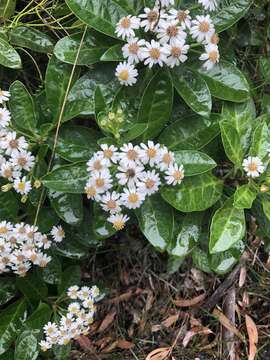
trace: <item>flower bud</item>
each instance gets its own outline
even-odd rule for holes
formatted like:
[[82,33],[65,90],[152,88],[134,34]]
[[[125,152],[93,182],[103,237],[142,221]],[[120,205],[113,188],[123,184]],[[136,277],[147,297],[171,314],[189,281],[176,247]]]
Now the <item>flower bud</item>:
[[35,188],[37,189],[41,187],[41,181],[39,180],[35,180],[34,185]]
[[261,184],[260,191],[260,192],[264,193],[269,191],[269,187],[267,185],[263,184],[262,186]]
[[3,192],[7,192],[12,189],[13,185],[11,183],[7,183],[9,184],[6,184],[1,187],[1,191]]
[[27,195],[23,195],[21,198],[21,203],[26,203],[28,198],[28,196]]
[[115,118],[115,113],[111,112],[109,112],[108,117],[110,121],[114,120]]

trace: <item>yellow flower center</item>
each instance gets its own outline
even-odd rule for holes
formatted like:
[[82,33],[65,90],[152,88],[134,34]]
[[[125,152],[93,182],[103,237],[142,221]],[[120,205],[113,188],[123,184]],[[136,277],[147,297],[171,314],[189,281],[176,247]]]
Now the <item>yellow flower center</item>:
[[209,59],[212,61],[210,62],[216,63],[218,59],[218,52],[215,50],[211,51],[209,54]]
[[64,237],[65,235],[65,233],[63,229],[59,229],[57,232],[57,235],[60,237]]
[[180,23],[182,22],[187,18],[187,14],[183,11],[178,11],[177,15],[177,19],[178,19]]
[[151,179],[147,179],[146,183],[145,183],[147,188],[150,189],[152,189],[154,187],[155,183],[155,181]]
[[154,22],[158,20],[158,16],[159,16],[158,12],[152,10],[151,12],[150,10],[147,16],[147,18],[150,23]]
[[204,33],[206,33],[210,30],[210,26],[208,22],[204,21],[202,22],[201,22],[199,26],[199,30]]
[[104,157],[110,159],[113,155],[113,151],[109,149],[107,149],[103,151]]
[[139,196],[135,193],[131,193],[128,198],[129,202],[134,203],[135,203],[139,200]]
[[18,185],[18,189],[22,191],[26,190],[25,189],[25,183],[23,182],[19,182]]
[[122,81],[127,81],[129,77],[129,73],[128,70],[124,69],[125,70],[120,71],[119,75],[119,79],[124,80]]
[[3,176],[4,178],[8,178],[12,177],[13,172],[11,168],[8,168],[3,171]]
[[147,154],[149,158],[154,158],[155,157],[157,152],[155,148],[150,148],[147,150]]
[[137,152],[133,149],[127,151],[127,156],[129,160],[136,160],[138,156]]
[[169,26],[166,31],[167,35],[170,37],[175,37],[178,33],[178,28],[175,26]]
[[154,59],[157,60],[159,59],[161,54],[159,49],[157,48],[152,48],[149,52],[150,56]]
[[22,167],[26,165],[27,161],[25,158],[21,157],[17,159],[19,165]]
[[103,187],[105,183],[104,179],[102,178],[97,178],[96,181],[96,186],[99,187]]
[[124,17],[121,21],[120,25],[124,28],[127,29],[130,27],[131,23],[130,19],[128,17]]
[[181,54],[181,48],[177,47],[172,47],[171,50],[171,55],[176,58],[178,58]]
[[121,220],[118,220],[113,223],[113,228],[118,231],[123,229],[125,227],[125,223]]
[[173,175],[174,179],[177,181],[182,180],[183,179],[183,175],[181,171],[178,170],[174,172]]
[[111,199],[111,200],[108,201],[107,204],[108,209],[112,210],[116,208],[117,204],[116,201]]
[[98,171],[102,169],[102,165],[100,161],[98,160],[97,160],[93,163],[93,167],[95,171],[96,169]]
[[172,160],[172,158],[170,154],[169,153],[165,153],[163,156],[162,161],[166,164],[170,164]]
[[9,146],[12,148],[17,148],[18,146],[18,141],[15,139],[14,139],[9,142]]
[[0,228],[0,234],[6,234],[8,231],[7,227],[3,226],[1,227]]
[[132,54],[137,54],[139,49],[139,45],[138,47],[137,43],[133,43],[129,45],[128,48],[129,52]]
[[256,163],[255,162],[251,162],[248,166],[248,169],[251,171],[257,171],[258,169],[258,167]]
[[213,34],[210,41],[212,42],[210,43],[217,45],[219,42],[219,38],[217,34]]
[[86,189],[86,193],[88,197],[93,197],[95,196],[97,192],[96,193],[96,188],[93,186],[88,187]]

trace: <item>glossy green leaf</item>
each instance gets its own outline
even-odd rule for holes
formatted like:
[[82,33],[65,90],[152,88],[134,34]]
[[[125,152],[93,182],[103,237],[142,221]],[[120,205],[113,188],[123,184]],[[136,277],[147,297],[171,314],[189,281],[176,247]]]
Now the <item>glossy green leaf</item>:
[[44,303],[41,302],[38,306],[36,310],[29,316],[25,322],[26,327],[35,330],[39,330],[41,331],[44,325],[49,322],[50,319],[52,314],[52,308],[48,305]]
[[240,141],[240,137],[237,131],[229,121],[224,120],[220,122],[221,134],[223,144],[225,152],[227,156],[236,166],[240,168],[242,165],[244,154],[240,145],[239,147]]
[[28,274],[24,277],[18,277],[16,280],[16,285],[17,287],[26,298],[32,303],[38,302],[43,299],[45,299],[48,293],[48,289],[46,285],[42,280],[40,276],[36,273],[34,272]]
[[80,126],[63,126],[60,131],[57,144],[56,152],[64,159],[68,161],[76,162],[81,161],[88,161],[94,152],[98,150],[97,142],[100,137],[100,133],[95,130]]
[[71,344],[69,344],[65,346],[59,345],[55,345],[53,348],[54,359],[57,360],[70,360],[71,350]]
[[246,225],[245,220],[244,209],[238,209],[233,206],[233,199],[228,199],[221,208],[216,211],[212,219],[210,231],[210,237],[209,250],[211,254],[225,251],[231,248],[234,244],[238,243],[242,240],[245,235]]
[[122,17],[127,15],[127,12],[118,5],[112,0],[87,0],[89,1],[81,0],[66,0],[66,3],[74,14],[82,21],[86,23],[89,26],[100,32],[112,37],[116,37],[115,31],[115,27],[118,22]]
[[20,69],[22,66],[20,55],[18,53],[9,43],[2,38],[0,36],[0,65],[13,69]]
[[249,85],[245,77],[241,71],[234,65],[226,61],[222,60],[219,64],[216,64],[211,70],[207,70],[202,67],[198,70],[205,80],[210,90],[211,94],[215,97],[219,99],[226,100],[234,102],[243,102],[247,100],[250,96],[250,92]]
[[5,304],[13,298],[16,294],[16,289],[14,281],[14,279],[10,277],[5,276],[4,278],[0,278],[0,306],[4,305]]
[[143,139],[151,139],[157,136],[161,131],[168,120],[170,116],[172,106],[173,96],[173,89],[171,80],[168,72],[164,70],[160,70],[151,80],[147,86],[142,97],[137,118],[137,122],[146,123],[148,124],[148,128],[143,135]]
[[104,240],[112,236],[116,231],[112,226],[107,220],[108,216],[108,214],[102,210],[100,206],[96,203],[94,203],[93,206],[93,212],[91,218],[91,230],[92,230],[95,237],[100,240]]
[[260,74],[261,72],[262,79],[265,84],[270,84],[270,59],[267,57],[260,57],[259,62]]
[[169,149],[174,151],[179,150],[198,150],[202,148],[206,145],[218,135],[220,131],[219,124],[221,117],[217,114],[212,114],[209,119],[201,117],[198,115],[194,115],[187,117],[185,117],[173,123],[164,129],[159,138],[159,143],[163,144],[169,147]]
[[116,44],[104,52],[100,59],[102,61],[115,61],[119,62],[124,60],[123,54],[122,51],[123,44]]
[[106,100],[103,94],[102,89],[100,85],[97,85],[94,92],[94,110],[96,119],[98,118],[98,114],[101,112],[106,112],[107,108],[107,105]]
[[244,242],[240,241],[239,243],[234,246],[229,250],[222,252],[210,255],[209,258],[210,266],[212,270],[216,273],[220,275],[223,275],[231,271],[234,265],[238,263],[243,252],[245,248]]
[[59,217],[68,224],[73,225],[78,225],[82,221],[83,217],[83,209],[82,196],[79,194],[68,194],[61,192],[54,191],[50,190],[49,195],[50,202],[53,208]]
[[211,270],[208,255],[207,253],[198,247],[195,247],[192,252],[192,259],[195,266],[202,271],[206,272],[207,273],[211,273]]
[[224,1],[224,5],[214,14],[213,19],[214,24],[217,32],[221,32],[231,27],[232,26],[241,19],[245,15],[253,1],[249,0],[230,0],[228,1]]
[[12,120],[15,127],[21,130],[25,130],[31,133],[35,133],[37,122],[37,117],[35,105],[33,99],[24,85],[24,84],[19,81],[14,81],[10,87],[11,98],[9,102],[12,116]]
[[240,139],[240,144],[242,148],[244,153],[249,149],[252,130],[253,124],[256,117],[256,111],[254,103],[251,99],[249,101],[242,103],[234,103],[228,102],[224,103],[222,110],[222,117],[234,127],[239,135]]
[[9,350],[4,353],[5,354],[0,355],[0,360],[13,360],[14,358],[14,351],[13,349],[9,349]]
[[123,138],[122,136],[121,139],[122,143],[127,143],[135,139],[143,134],[147,129],[147,123],[135,123],[127,132],[123,134]]
[[80,284],[81,276],[81,271],[79,266],[70,266],[63,272],[61,282],[58,286],[58,294],[60,295],[64,295],[68,288],[71,286]]
[[16,5],[16,0],[1,0],[0,3],[0,11],[1,17],[3,17],[5,19],[9,19],[14,13]]
[[174,217],[173,208],[166,204],[158,194],[153,196],[149,197],[148,196],[140,208],[136,211],[136,215],[138,219],[140,229],[149,242],[159,251],[165,251],[170,241],[172,241],[174,226]]
[[25,301],[19,300],[17,302],[13,303],[5,309],[0,313],[1,318],[0,327],[0,355],[7,351],[17,336],[22,326],[22,319],[26,309],[26,305]]
[[192,176],[204,173],[209,171],[216,167],[216,162],[208,156],[208,155],[198,151],[192,150],[185,150],[181,151],[176,151],[174,152],[175,156],[175,162],[180,165],[182,164],[184,167],[185,176]]
[[175,88],[178,93],[192,110],[202,116],[209,116],[212,106],[212,101],[210,92],[206,82],[198,73],[190,69],[184,68],[180,66],[174,68],[171,72],[172,81]]
[[[54,51],[54,55],[60,60],[66,63],[70,64],[74,64],[80,44],[81,40],[82,34],[77,34],[72,36],[67,36],[60,39],[55,46]],[[83,44],[81,47],[77,62],[77,65],[89,65],[94,64],[100,60],[100,58],[108,48],[107,46],[102,46],[101,44],[97,44],[94,37],[89,34],[89,35],[85,37]]]
[[78,260],[86,259],[89,255],[88,250],[88,246],[87,248],[84,244],[76,242],[76,234],[70,233],[66,233],[65,241],[62,242],[56,245],[55,250],[56,253],[61,256],[64,257],[71,259]]
[[270,219],[270,202],[268,198],[266,201],[266,199],[262,201],[262,203],[263,211],[266,216],[269,221]]
[[65,165],[58,168],[54,170],[42,178],[43,185],[51,190],[67,193],[76,194],[84,193],[84,189],[89,175],[87,171],[86,162],[79,162],[69,165]]
[[146,5],[144,2],[144,0],[114,0],[114,2],[120,5],[127,13],[132,14],[138,14],[139,11]]
[[23,26],[19,26],[11,30],[10,35],[10,39],[11,43],[21,47],[30,49],[37,52],[44,53],[48,53],[52,52],[54,45],[53,40],[45,33],[33,28]]
[[15,351],[14,360],[36,360],[39,354],[39,350],[38,341],[33,331],[29,330],[24,330],[17,339],[15,345]]
[[195,176],[185,178],[181,184],[177,186],[170,186],[165,187],[161,190],[161,194],[165,201],[166,201],[178,210],[184,212],[190,212],[206,210],[208,208],[209,208],[218,201],[222,194],[222,190],[223,186],[222,182],[215,177],[207,173]]
[[19,210],[19,206],[18,201],[15,195],[10,191],[8,192],[0,192],[0,202],[1,204],[5,204],[5,206],[0,207],[0,219],[3,220],[13,221],[15,222]]
[[62,270],[62,266],[61,262],[58,257],[54,255],[55,256],[49,255],[52,256],[52,260],[48,263],[46,267],[40,270],[40,274],[43,280],[48,284],[55,285],[55,284],[59,284],[61,281]]
[[200,235],[201,229],[202,213],[190,213],[183,216],[175,216],[175,229],[173,237],[168,245],[167,250],[170,255],[178,257],[185,257],[191,252],[198,241]]
[[253,133],[251,145],[249,152],[249,155],[254,156],[256,156],[262,159],[268,154],[269,145],[270,131],[265,121],[261,121],[256,127]]
[[256,198],[257,192],[256,194],[256,190],[250,185],[248,184],[238,187],[234,195],[234,199],[233,206],[238,209],[250,209],[252,206],[253,202]]

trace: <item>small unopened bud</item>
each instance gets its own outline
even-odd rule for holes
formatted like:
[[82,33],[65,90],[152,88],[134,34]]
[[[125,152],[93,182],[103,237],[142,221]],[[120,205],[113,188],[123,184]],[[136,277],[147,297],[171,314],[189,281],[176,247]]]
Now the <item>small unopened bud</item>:
[[115,118],[115,114],[113,112],[109,112],[108,116],[109,120],[114,120]]
[[13,185],[10,183],[6,184],[1,187],[2,192],[7,192],[13,188]]
[[118,133],[116,133],[115,136],[116,139],[120,139],[120,134]]
[[261,184],[260,191],[260,192],[264,193],[269,191],[269,187],[267,185],[263,184],[262,186]]
[[35,180],[34,184],[34,188],[36,188],[37,189],[41,187],[41,181],[39,180]]
[[121,116],[117,118],[117,122],[122,123],[124,120],[122,116]]
[[27,195],[23,195],[21,198],[21,203],[26,203],[27,199],[28,199],[28,196]]
[[123,114],[123,110],[119,108],[117,111],[118,116],[119,115],[122,115]]
[[107,121],[106,120],[102,120],[101,122],[101,126],[103,126],[103,127],[107,125]]

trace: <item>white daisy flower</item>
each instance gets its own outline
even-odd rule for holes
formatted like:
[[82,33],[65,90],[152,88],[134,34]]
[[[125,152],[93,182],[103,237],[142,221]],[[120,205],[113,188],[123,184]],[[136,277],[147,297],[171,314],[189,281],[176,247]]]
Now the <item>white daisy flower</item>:
[[130,86],[134,85],[137,81],[138,72],[137,69],[135,69],[134,65],[127,62],[121,62],[116,68],[115,76],[117,77],[121,85]]
[[157,7],[160,3],[161,7],[167,7],[171,5],[174,5],[174,0],[158,0],[156,1],[156,5]]
[[88,299],[91,295],[91,291],[89,287],[87,286],[83,286],[79,292],[79,296],[80,300],[82,300],[83,301]]
[[128,15],[128,16],[121,18],[119,22],[117,24],[115,32],[117,36],[122,38],[123,39],[129,38],[131,37],[135,37],[135,33],[134,31],[135,29],[139,29],[140,25],[140,19],[134,16]]
[[153,68],[153,65],[157,64],[162,67],[165,62],[166,64],[167,57],[163,47],[160,44],[160,43],[154,40],[151,40],[151,42],[147,42],[145,43],[145,47],[142,48],[142,57],[144,60],[144,64],[149,66],[149,68]]
[[46,335],[51,336],[57,333],[58,332],[58,328],[56,324],[57,323],[48,322],[43,328]]
[[204,68],[206,68],[206,70],[210,70],[215,64],[219,62],[220,56],[218,48],[218,46],[210,43],[211,44],[206,45],[205,48],[205,53],[202,54],[199,59],[206,62],[203,65]]
[[10,122],[11,118],[10,113],[7,109],[3,108],[0,108],[0,127],[3,127],[4,128],[8,126]]
[[145,193],[138,191],[139,190],[135,187],[131,187],[127,188],[124,188],[121,196],[121,200],[123,204],[123,205],[129,209],[134,209],[139,208],[145,199]]
[[248,174],[246,175],[254,178],[260,176],[265,170],[265,168],[260,158],[258,157],[254,157],[250,156],[246,159],[244,159],[243,164],[244,171]]
[[102,155],[103,158],[112,162],[115,163],[118,161],[118,152],[117,154],[118,148],[113,145],[103,144],[100,145],[100,146],[102,150],[97,153],[98,155]]
[[42,268],[45,268],[52,259],[50,255],[49,257],[48,255],[43,253],[39,253],[37,256],[36,260],[33,263],[38,266]]
[[161,22],[157,30],[157,37],[159,40],[160,44],[164,44],[175,40],[179,40],[180,41],[186,39],[187,35],[180,26],[177,26],[178,21],[172,21],[168,22],[168,21]]
[[10,92],[9,91],[5,91],[0,89],[0,104],[4,104],[3,103],[8,101],[10,96]]
[[52,344],[48,341],[42,340],[39,342],[40,347],[43,352],[45,352],[52,348]]
[[186,29],[190,29],[191,25],[191,20],[190,11],[188,10],[182,10],[170,9],[169,12],[169,19],[174,21],[178,21],[178,23],[184,30]]
[[107,220],[111,223],[112,223],[113,228],[118,231],[124,229],[126,223],[129,219],[129,217],[120,213],[117,213],[119,214],[111,215]]
[[152,8],[154,9],[146,8],[144,9],[144,13],[138,16],[142,19],[140,24],[141,28],[144,28],[144,31],[147,32],[150,30],[153,31],[156,26],[157,26],[157,22],[160,20],[165,20],[166,18],[166,16],[163,10],[160,11],[157,7]]
[[159,174],[154,171],[156,170],[151,170],[153,171],[147,171],[142,175],[141,180],[142,181],[138,182],[138,190],[142,192],[142,193],[150,196],[151,195],[157,192],[161,183],[160,179]]
[[19,150],[25,150],[28,148],[28,144],[23,136],[18,138],[17,139],[17,134],[14,130],[14,132],[8,132],[5,137],[1,140],[1,147],[5,150],[5,154],[9,156],[10,156],[15,152]]
[[17,178],[21,177],[21,172],[19,169],[14,167],[11,162],[7,161],[8,162],[3,163],[0,168],[0,175],[4,178],[9,180],[10,181],[11,181],[15,178]]
[[139,155],[140,151],[140,147],[136,145],[137,146],[133,146],[132,142],[127,144],[125,144],[120,148],[121,152],[119,154],[119,159],[121,163],[122,164],[126,166],[133,165],[135,161],[135,163],[136,163],[140,162]]
[[211,44],[218,45],[219,42],[219,38],[218,34],[214,33],[215,34],[212,34],[208,36],[206,36],[206,38],[202,43],[205,45]]
[[185,44],[185,40],[182,40],[178,41],[174,41],[170,43],[172,44],[166,44],[164,45],[165,51],[166,51],[168,56],[167,61],[167,65],[172,68],[176,66],[180,65],[180,63],[184,63],[187,59],[188,58],[186,54],[187,54],[190,47],[189,45]]
[[145,40],[143,39],[134,38],[130,38],[127,43],[122,48],[122,50],[124,58],[126,58],[128,62],[132,64],[135,63],[135,64],[140,62],[142,60],[141,53],[141,47],[145,44]]
[[139,157],[140,161],[144,164],[148,164],[152,167],[159,162],[160,152],[160,144],[154,144],[154,142],[152,141],[148,141],[147,144],[141,143],[140,145],[141,149],[139,151]]
[[8,235],[8,234],[13,228],[11,223],[6,221],[1,221],[0,224],[0,236],[4,236]]
[[168,150],[167,147],[164,146],[164,147],[160,149],[160,157],[158,165],[158,168],[162,171],[166,170],[170,167],[169,166],[173,164],[174,158],[174,153]]
[[101,171],[105,169],[110,165],[110,161],[105,159],[101,154],[95,153],[92,157],[87,163],[87,169],[89,172],[96,171]]
[[165,173],[166,174],[165,179],[167,183],[167,184],[175,186],[176,185],[181,183],[184,177],[184,170],[183,165],[178,166],[177,164],[173,164],[175,165],[170,165],[168,169]]
[[57,243],[62,241],[65,237],[65,232],[61,225],[57,226],[53,226],[53,227],[50,233],[52,236],[54,241],[57,242]]
[[14,167],[22,170],[30,171],[33,167],[35,162],[35,158],[31,153],[24,150],[20,150],[22,151],[16,151],[12,152],[11,158],[11,162]]
[[116,173],[116,178],[117,178],[120,185],[122,185],[135,186],[137,182],[141,177],[143,170],[144,172],[144,167],[133,162],[128,165],[122,164],[121,163],[118,167],[118,173]]
[[206,39],[214,34],[215,32],[214,26],[212,21],[209,15],[204,16],[200,15],[196,16],[196,19],[192,20],[192,26],[190,30],[190,32],[193,38],[199,42],[203,42]]
[[198,0],[199,3],[203,6],[205,10],[214,11],[217,9],[218,5],[217,0]]
[[70,299],[76,300],[78,297],[79,287],[76,285],[69,287],[67,293],[68,297],[72,298]]
[[103,193],[108,190],[112,187],[112,179],[110,173],[107,169],[106,169],[99,172],[95,171],[92,174],[93,183],[96,188],[98,194],[99,193]]
[[68,308],[68,312],[72,314],[78,314],[80,310],[80,304],[77,302],[72,302],[74,303],[69,304]]
[[88,199],[92,199],[93,200],[97,198],[98,194],[98,192],[96,186],[95,187],[94,182],[92,178],[90,178],[87,182],[85,187],[84,190],[86,194]]
[[120,204],[121,206],[120,199],[120,194],[114,191],[112,193],[108,192],[104,195],[102,196],[101,201],[101,208],[102,206],[103,210],[108,211],[112,213],[116,213],[121,211],[121,209]]
[[16,191],[17,192],[22,195],[26,195],[30,192],[32,188],[31,183],[31,181],[27,181],[25,176],[22,178],[15,178],[14,183],[14,188]]

